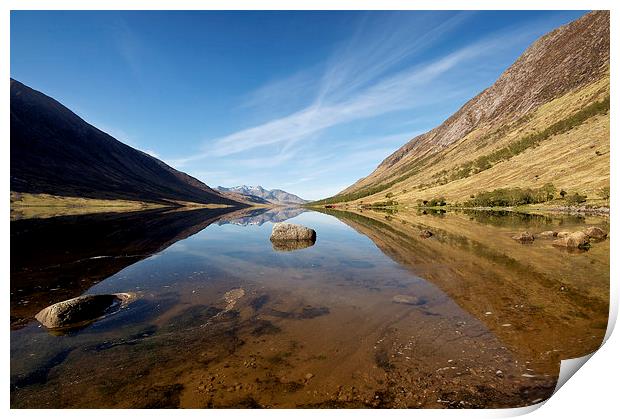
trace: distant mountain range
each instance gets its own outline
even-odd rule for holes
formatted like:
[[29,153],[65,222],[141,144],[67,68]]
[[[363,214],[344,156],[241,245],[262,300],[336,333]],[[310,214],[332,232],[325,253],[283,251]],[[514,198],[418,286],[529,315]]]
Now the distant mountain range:
[[102,131],[89,124],[59,102],[11,78],[10,127],[11,191],[25,193],[41,193],[61,196],[106,199],[121,199],[170,204],[174,205],[179,201],[206,204],[225,204],[235,206],[245,206],[246,204],[224,196],[200,181],[143,152],[124,144]]
[[610,119],[609,115],[610,79],[610,11],[594,11],[539,38],[489,87],[470,100],[439,126],[412,139],[385,159],[373,172],[332,197],[315,202],[319,204],[353,203],[357,205],[392,203],[415,203],[442,197],[450,203],[462,203],[479,193],[501,188],[537,188],[550,183],[560,190],[596,197],[599,191],[610,185]]
[[301,205],[307,203],[308,201],[288,192],[278,189],[267,190],[260,186],[249,186],[243,185],[229,188],[218,186],[216,189],[221,192],[226,193],[233,193],[242,195],[246,199],[252,202],[259,203],[269,203],[277,205]]

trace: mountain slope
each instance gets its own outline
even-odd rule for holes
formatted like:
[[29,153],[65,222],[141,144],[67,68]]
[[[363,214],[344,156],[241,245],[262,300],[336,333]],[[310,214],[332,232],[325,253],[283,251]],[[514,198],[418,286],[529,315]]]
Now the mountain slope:
[[223,196],[195,178],[176,170],[155,158],[120,142],[86,122],[57,101],[11,78],[11,191],[27,193],[44,193],[54,195],[106,199],[120,199],[159,202],[185,201],[206,204],[213,203],[239,206],[239,203]]
[[295,195],[279,189],[267,190],[260,186],[251,186],[244,185],[228,188],[219,186],[216,189],[221,192],[231,192],[240,194],[253,200],[253,202],[258,202],[261,200],[278,205],[301,205],[309,202]]
[[[372,173],[332,198],[318,202],[327,203],[360,201],[373,202],[389,199],[406,202],[443,196],[454,202],[469,198],[472,193],[503,187],[535,187],[551,181],[558,187],[592,194],[596,189],[609,184],[609,101],[609,11],[591,13],[542,37],[531,45],[514,64],[509,67],[493,85],[476,96],[438,127],[413,139],[384,160]],[[537,137],[530,142],[528,136]]]

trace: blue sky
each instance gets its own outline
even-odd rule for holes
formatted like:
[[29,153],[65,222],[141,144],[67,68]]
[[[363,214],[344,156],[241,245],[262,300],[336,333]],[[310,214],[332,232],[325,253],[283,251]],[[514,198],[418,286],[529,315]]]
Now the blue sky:
[[267,188],[281,188],[311,200],[332,195],[371,172],[380,161],[416,135],[435,127],[472,97],[487,87],[539,36],[584,14],[576,11],[430,12],[214,12],[12,11],[11,16],[11,76],[16,79],[59,100],[85,120],[126,143],[147,152],[213,186],[261,185]]

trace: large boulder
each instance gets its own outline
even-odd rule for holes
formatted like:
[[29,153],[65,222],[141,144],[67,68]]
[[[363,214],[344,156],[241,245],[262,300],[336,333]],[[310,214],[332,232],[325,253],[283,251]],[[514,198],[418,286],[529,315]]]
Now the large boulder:
[[546,239],[552,239],[557,237],[558,233],[554,231],[544,231],[537,234],[538,239],[539,238]]
[[316,239],[316,234],[315,230],[302,226],[290,223],[276,223],[273,227],[270,239],[272,242],[283,241],[310,241],[314,242]]
[[589,238],[594,239],[601,240],[606,238],[607,237],[607,233],[603,230],[601,228],[595,227],[588,227],[584,232]]
[[512,237],[515,240],[519,241],[523,243],[529,242],[533,242],[535,238],[534,239],[534,235],[526,231],[521,233],[520,233]]
[[134,298],[134,294],[124,293],[119,294],[85,295],[53,304],[40,311],[35,317],[42,325],[50,329],[69,328],[77,327],[85,325],[113,311]]
[[554,246],[563,247],[574,249],[586,249],[590,247],[590,240],[588,236],[583,232],[579,232],[572,233],[565,237],[555,240],[553,243]]

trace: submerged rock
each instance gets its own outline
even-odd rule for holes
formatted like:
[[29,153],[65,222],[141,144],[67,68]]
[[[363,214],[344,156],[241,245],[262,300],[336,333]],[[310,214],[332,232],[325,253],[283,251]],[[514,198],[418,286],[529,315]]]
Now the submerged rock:
[[299,225],[288,223],[276,223],[273,227],[270,239],[272,241],[292,241],[297,240],[316,241],[316,234],[315,230]]
[[272,246],[274,250],[286,252],[287,251],[292,251],[301,249],[313,246],[315,244],[315,240],[279,240],[277,241],[272,241]]
[[47,307],[39,312],[35,317],[42,325],[50,329],[68,328],[82,326],[98,319],[134,299],[136,295],[128,293],[117,293],[119,294],[86,295],[59,302]]
[[546,239],[552,239],[557,237],[558,233],[554,231],[544,231],[537,234],[538,239],[539,238]]
[[534,239],[534,235],[526,231],[521,233],[520,233],[512,237],[515,240],[522,242],[533,242],[535,238]]
[[393,303],[412,305],[422,305],[426,303],[427,301],[425,298],[421,297],[405,295],[395,295],[392,299]]
[[554,246],[571,248],[574,249],[586,249],[590,247],[589,238],[584,232],[576,232],[568,235],[568,236],[555,240],[553,243]]
[[604,239],[607,237],[607,233],[603,230],[597,227],[589,227],[583,232],[590,238],[600,240]]
[[236,288],[229,291],[224,294],[224,299],[227,304],[226,308],[224,309],[227,311],[231,310],[235,305],[237,301],[245,295],[245,293],[244,289],[240,288]]

